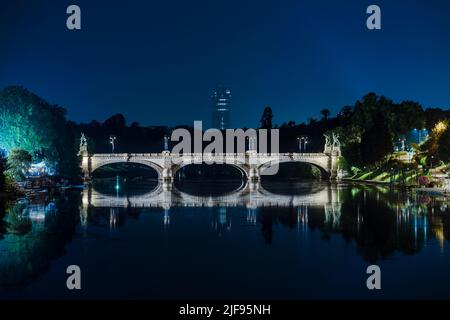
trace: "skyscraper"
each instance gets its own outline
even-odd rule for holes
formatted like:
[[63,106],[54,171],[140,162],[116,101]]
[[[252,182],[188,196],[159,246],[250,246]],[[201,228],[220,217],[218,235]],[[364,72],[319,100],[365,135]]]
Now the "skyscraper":
[[222,86],[217,86],[213,91],[212,97],[213,107],[213,116],[212,120],[213,128],[222,129],[220,130],[230,128],[230,114],[231,92],[229,89]]

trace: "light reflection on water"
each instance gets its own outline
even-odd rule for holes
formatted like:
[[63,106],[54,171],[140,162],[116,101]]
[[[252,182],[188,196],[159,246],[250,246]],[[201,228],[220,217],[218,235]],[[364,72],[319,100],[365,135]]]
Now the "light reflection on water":
[[[379,264],[384,272],[382,297],[450,297],[448,268],[450,259],[446,251],[450,237],[448,200],[410,194],[378,186],[327,183],[323,182],[247,184],[233,187],[226,183],[202,183],[172,185],[143,185],[114,192],[103,188],[68,191],[63,195],[1,205],[0,244],[0,298],[22,297],[129,298],[201,298],[205,297],[282,298],[372,297],[365,288],[365,268],[370,264]],[[81,294],[65,290],[65,266],[78,263],[84,272],[84,289]],[[404,286],[413,278],[416,284]]]

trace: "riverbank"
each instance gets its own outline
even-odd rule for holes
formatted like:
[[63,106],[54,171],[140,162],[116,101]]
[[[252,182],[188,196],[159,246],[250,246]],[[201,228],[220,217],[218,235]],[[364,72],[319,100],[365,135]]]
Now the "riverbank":
[[[449,197],[450,195],[449,189],[440,180],[445,172],[449,169],[445,164],[439,167],[429,171],[425,174],[421,169],[420,171],[416,169],[410,170],[392,169],[388,171],[381,169],[370,169],[361,171],[354,175],[342,178],[343,181],[386,186],[400,188],[409,189],[419,194],[426,195],[435,195]],[[427,187],[419,185],[419,177],[424,176],[430,180]]]
[[397,170],[393,169],[389,171],[384,170],[386,169],[376,168],[378,169],[371,169],[363,170],[351,176],[344,178],[347,180],[355,181],[359,182],[379,184],[390,185],[398,185],[411,187],[415,187],[419,186],[418,181],[419,177],[422,173],[417,170]]

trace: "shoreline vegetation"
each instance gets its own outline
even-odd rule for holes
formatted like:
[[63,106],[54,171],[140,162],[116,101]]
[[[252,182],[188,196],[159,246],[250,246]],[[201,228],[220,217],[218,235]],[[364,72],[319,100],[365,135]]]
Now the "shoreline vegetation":
[[[450,190],[444,186],[439,178],[447,174],[450,170],[450,164],[441,165],[426,172],[417,169],[395,170],[387,170],[380,168],[362,170],[356,174],[347,176],[342,179],[344,181],[387,186],[394,188],[403,188],[417,193],[431,195],[442,195],[448,197],[450,196]],[[419,182],[425,177],[428,182],[426,185]]]

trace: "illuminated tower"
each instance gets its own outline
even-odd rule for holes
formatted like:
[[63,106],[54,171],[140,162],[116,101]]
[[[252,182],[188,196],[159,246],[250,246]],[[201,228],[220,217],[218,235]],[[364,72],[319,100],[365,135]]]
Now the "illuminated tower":
[[230,111],[231,93],[230,89],[220,86],[213,90],[212,98],[213,106],[213,116],[212,120],[213,128],[221,129],[225,129],[230,128]]

